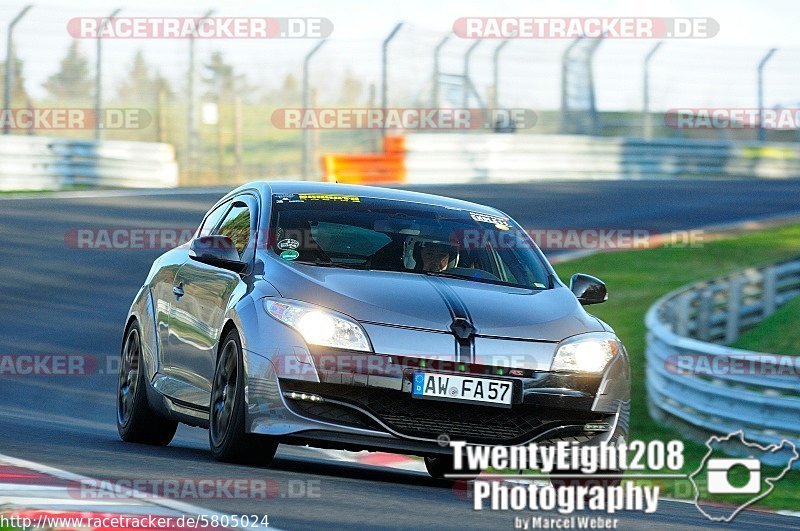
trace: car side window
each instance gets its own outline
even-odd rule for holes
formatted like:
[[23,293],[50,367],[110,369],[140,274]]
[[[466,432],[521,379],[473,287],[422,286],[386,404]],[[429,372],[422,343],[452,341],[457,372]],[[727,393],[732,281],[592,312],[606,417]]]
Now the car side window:
[[242,256],[249,243],[251,232],[251,216],[250,209],[247,204],[242,201],[235,201],[215,233],[221,235],[230,237],[240,256]]
[[200,227],[198,231],[198,236],[203,236],[210,235],[228,209],[231,203],[230,201],[226,201],[218,206],[209,213]]

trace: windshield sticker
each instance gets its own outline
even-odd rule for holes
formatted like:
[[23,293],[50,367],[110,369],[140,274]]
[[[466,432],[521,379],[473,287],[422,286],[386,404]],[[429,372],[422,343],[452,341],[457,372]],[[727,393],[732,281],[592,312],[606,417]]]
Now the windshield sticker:
[[285,250],[280,253],[280,257],[284,259],[285,260],[295,260],[299,257],[299,253],[298,251],[289,249],[290,250]]
[[313,193],[311,194],[298,194],[300,200],[307,201],[325,201],[348,202],[361,202],[360,196],[332,194],[325,194]]
[[313,193],[304,193],[300,194],[274,194],[274,199],[276,204],[291,203],[295,203],[309,201],[326,201],[352,203],[360,203],[361,199],[359,196],[335,194]]
[[280,204],[290,202],[302,202],[302,200],[298,199],[297,194],[274,194],[274,199],[275,203]]
[[300,242],[294,239],[289,238],[281,240],[277,243],[277,247],[282,250],[295,250],[300,246]]
[[479,213],[474,212],[470,212],[470,215],[474,221],[493,224],[497,229],[502,230],[509,230],[509,219],[507,218]]

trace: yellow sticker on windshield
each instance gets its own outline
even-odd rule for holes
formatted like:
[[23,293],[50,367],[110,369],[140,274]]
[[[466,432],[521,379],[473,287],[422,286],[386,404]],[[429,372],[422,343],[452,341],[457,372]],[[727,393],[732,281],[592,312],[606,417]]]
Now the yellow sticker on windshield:
[[360,202],[360,197],[351,195],[327,194],[311,193],[313,194],[298,194],[298,199],[305,201],[325,201],[348,202],[353,202],[355,203]]

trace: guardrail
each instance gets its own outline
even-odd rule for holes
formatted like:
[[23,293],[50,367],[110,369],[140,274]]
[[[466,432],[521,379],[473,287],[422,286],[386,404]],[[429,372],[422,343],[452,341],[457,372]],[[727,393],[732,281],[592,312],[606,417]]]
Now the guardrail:
[[178,168],[173,147],[169,144],[119,141],[103,141],[99,142],[34,136],[11,135],[0,137],[0,190],[52,190],[74,185],[121,187],[174,187],[178,185]]
[[[742,430],[748,439],[763,445],[780,443],[781,439],[789,439],[800,448],[800,378],[797,371],[800,366],[800,358],[780,358],[794,360],[791,367],[782,367],[774,354],[747,351],[724,346],[735,341],[743,330],[762,320],[791,298],[800,295],[800,258],[761,268],[752,269],[706,282],[697,283],[672,292],[657,301],[647,312],[646,380],[649,412],[654,419],[677,427],[685,434],[704,443],[711,434],[722,435]],[[703,370],[699,370],[698,360],[702,362]]]
[[541,180],[546,179],[658,179],[691,178],[781,178],[800,177],[800,145],[789,143],[754,143],[693,139],[647,139],[576,135],[518,134],[487,133],[413,133],[407,135],[405,160],[408,182],[431,183]]

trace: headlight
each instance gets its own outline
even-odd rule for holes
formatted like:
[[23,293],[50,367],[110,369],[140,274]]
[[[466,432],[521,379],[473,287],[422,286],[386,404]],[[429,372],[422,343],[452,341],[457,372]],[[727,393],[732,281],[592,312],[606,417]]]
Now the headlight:
[[601,332],[583,334],[563,341],[558,347],[551,367],[552,371],[588,372],[595,373],[602,372],[610,361],[623,349],[622,344],[616,336],[610,333]]
[[309,344],[363,351],[371,351],[370,344],[364,331],[358,323],[342,315],[303,302],[267,298],[264,303],[266,311],[273,317],[297,330]]

